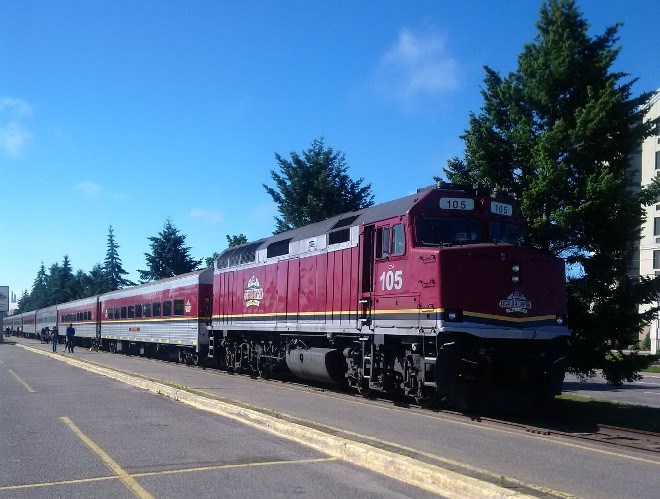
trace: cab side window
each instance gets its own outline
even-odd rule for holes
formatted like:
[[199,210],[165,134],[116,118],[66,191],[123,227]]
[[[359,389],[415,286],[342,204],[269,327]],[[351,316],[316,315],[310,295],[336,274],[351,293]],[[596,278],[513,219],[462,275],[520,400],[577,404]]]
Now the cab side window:
[[392,255],[403,255],[405,252],[405,233],[403,224],[397,224],[392,227],[393,234],[392,247]]
[[384,227],[378,227],[376,230],[376,259],[385,259],[389,258],[390,254],[390,226]]

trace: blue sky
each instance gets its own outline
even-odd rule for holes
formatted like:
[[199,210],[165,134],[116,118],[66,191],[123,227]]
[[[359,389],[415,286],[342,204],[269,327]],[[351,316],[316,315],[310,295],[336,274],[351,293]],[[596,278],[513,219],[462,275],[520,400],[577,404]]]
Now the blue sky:
[[[150,249],[148,237],[157,235],[168,216],[184,236],[194,258],[203,258],[226,247],[225,235],[243,233],[251,240],[272,234],[276,207],[261,185],[271,184],[270,171],[278,166],[273,155],[305,150],[315,138],[324,137],[327,145],[345,152],[350,175],[370,182],[377,203],[403,196],[431,183],[452,156],[463,155],[460,137],[467,125],[469,111],[479,111],[484,64],[505,74],[514,69],[523,46],[534,38],[540,0],[330,1],[256,1],[0,0],[0,171],[4,212],[0,253],[0,283],[18,294],[30,288],[42,261],[47,267],[68,255],[74,269],[88,271],[106,256],[108,225],[112,225],[124,267],[135,281]],[[639,78],[635,92],[660,88],[658,5],[656,0],[577,0],[595,35],[619,21],[622,51],[615,68]]]

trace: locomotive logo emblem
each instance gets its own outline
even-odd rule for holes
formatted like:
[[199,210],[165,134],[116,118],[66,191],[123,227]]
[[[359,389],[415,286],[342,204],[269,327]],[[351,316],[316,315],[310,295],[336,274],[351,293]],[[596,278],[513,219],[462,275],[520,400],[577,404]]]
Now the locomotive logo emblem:
[[259,281],[254,274],[247,283],[247,287],[244,291],[244,299],[246,307],[255,306],[259,306],[261,301],[264,297],[264,292],[260,285]]
[[188,300],[185,304],[185,313],[190,313],[192,308],[191,305],[190,301]]
[[517,312],[526,314],[532,307],[531,301],[527,300],[523,294],[523,293],[519,291],[515,291],[509,295],[506,299],[499,301],[499,308],[506,309],[506,313],[512,313]]

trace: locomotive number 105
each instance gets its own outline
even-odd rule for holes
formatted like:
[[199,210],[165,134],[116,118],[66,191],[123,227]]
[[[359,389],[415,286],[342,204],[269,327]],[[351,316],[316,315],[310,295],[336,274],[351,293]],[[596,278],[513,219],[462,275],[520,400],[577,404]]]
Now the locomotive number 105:
[[470,211],[474,209],[474,200],[469,198],[452,198],[444,197],[440,199],[439,204],[441,209],[450,210],[459,210]]
[[403,271],[399,270],[395,271],[389,270],[391,271],[384,272],[380,275],[379,279],[381,283],[381,289],[382,291],[386,290],[390,291],[394,289],[401,289],[403,285],[403,281],[402,277]]

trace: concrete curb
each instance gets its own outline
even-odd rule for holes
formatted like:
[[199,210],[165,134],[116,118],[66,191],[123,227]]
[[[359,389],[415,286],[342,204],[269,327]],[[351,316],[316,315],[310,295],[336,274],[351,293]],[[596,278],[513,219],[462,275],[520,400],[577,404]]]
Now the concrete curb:
[[160,383],[143,379],[107,368],[94,365],[66,356],[45,351],[24,345],[16,346],[116,380],[215,414],[229,418],[250,426],[296,442],[331,456],[416,487],[451,498],[509,498],[529,498],[533,497],[451,471],[438,466],[432,465],[398,454],[340,437],[327,434],[321,431],[280,419],[260,412],[195,394]]

